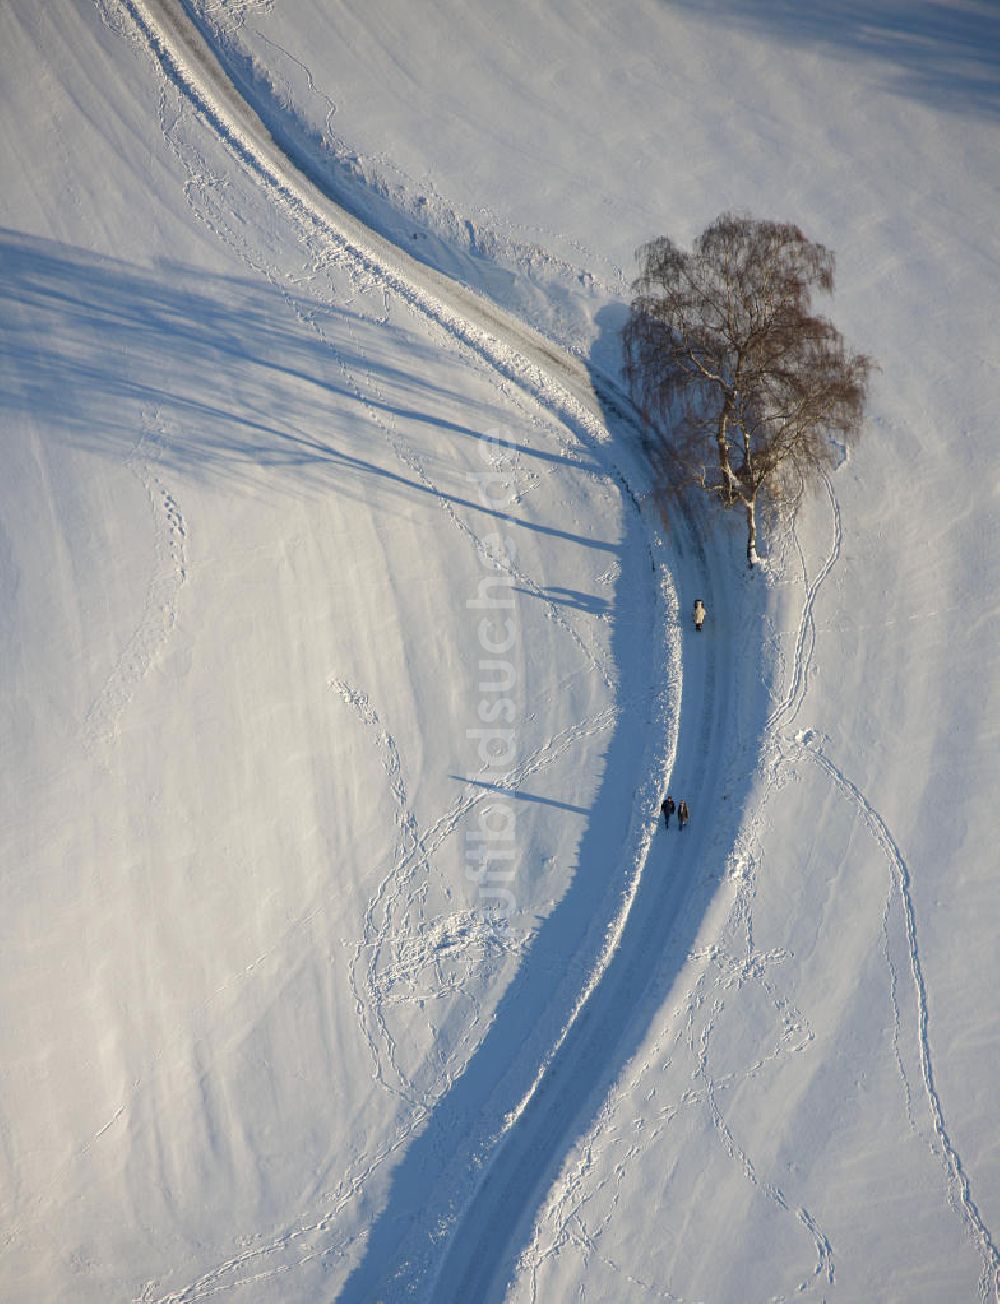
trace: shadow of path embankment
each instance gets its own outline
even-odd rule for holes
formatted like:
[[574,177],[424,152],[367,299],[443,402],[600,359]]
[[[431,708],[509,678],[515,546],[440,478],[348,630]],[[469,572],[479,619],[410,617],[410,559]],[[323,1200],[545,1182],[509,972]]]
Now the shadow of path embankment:
[[[639,1050],[653,1021],[675,994],[677,980],[720,883],[750,794],[756,750],[745,744],[762,733],[768,701],[758,676],[745,674],[762,587],[744,579],[733,558],[721,559],[705,546],[700,506],[673,495],[668,538],[663,538],[652,493],[641,502],[623,483],[625,532],[613,620],[612,652],[619,676],[620,714],[579,854],[579,866],[568,893],[542,925],[476,1051],[393,1173],[387,1202],[372,1227],[363,1258],[337,1297],[346,1304],[416,1297],[438,1301],[501,1301],[550,1188],[577,1141],[591,1128],[616,1079]],[[591,373],[613,444],[637,452],[638,429],[621,393],[596,364]],[[689,801],[695,818],[683,834],[657,826],[658,798],[666,781]],[[715,615],[709,631],[697,636],[658,585],[672,576],[680,592],[682,616],[695,590]],[[605,361],[617,347],[618,313],[609,309],[593,356]],[[683,643],[683,681],[669,673]]]

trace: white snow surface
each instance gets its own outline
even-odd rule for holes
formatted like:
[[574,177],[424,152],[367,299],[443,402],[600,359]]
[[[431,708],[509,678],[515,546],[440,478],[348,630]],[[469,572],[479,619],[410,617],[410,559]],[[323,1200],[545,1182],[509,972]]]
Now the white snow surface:
[[[0,743],[0,1299],[14,1301],[556,1301],[989,1300],[997,1298],[1000,1211],[997,827],[998,751],[996,402],[1000,367],[1000,22],[987,2],[739,0],[407,5],[398,0],[112,0],[50,5],[14,0],[0,8]],[[664,504],[616,384],[618,338],[638,244],[663,232],[684,243],[726,208],[797,222],[839,256],[833,320],[880,364],[862,441],[795,521],[769,530],[761,572],[745,573],[739,526]],[[512,856],[479,883],[474,857],[499,829]],[[693,809],[684,834],[657,822],[665,787]],[[491,760],[475,730],[509,728],[507,754]],[[700,636],[688,619],[696,595],[710,613]]]

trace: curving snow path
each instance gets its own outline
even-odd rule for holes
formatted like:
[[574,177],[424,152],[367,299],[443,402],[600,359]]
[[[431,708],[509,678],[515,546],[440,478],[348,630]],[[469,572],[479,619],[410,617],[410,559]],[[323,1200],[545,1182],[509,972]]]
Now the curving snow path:
[[[697,814],[721,807],[729,695],[735,672],[725,649],[734,646],[723,616],[686,672],[682,708],[678,636],[658,635],[663,664],[659,711],[663,737],[651,741],[637,768],[637,796],[629,842],[622,852],[630,883],[568,1021],[541,1063],[527,1064],[497,1086],[484,1068],[501,1047],[528,1035],[517,999],[505,1006],[470,1066],[400,1164],[386,1211],[375,1224],[364,1258],[345,1288],[343,1299],[367,1299],[394,1277],[396,1290],[432,1290],[435,1298],[490,1298],[503,1288],[545,1189],[573,1139],[583,1130],[668,992],[717,880],[696,871],[712,846],[719,867],[718,830]],[[201,117],[281,204],[320,228],[383,286],[519,387],[590,444],[619,463],[618,477],[627,495],[648,476],[642,464],[638,425],[615,385],[483,297],[411,258],[334,202],[308,175],[308,159],[292,159],[237,89],[179,0],[125,0],[125,6],[168,79],[194,104]],[[738,603],[717,601],[720,583],[701,544],[699,520],[692,513],[677,522],[674,539],[686,587],[697,588],[713,611],[727,609],[735,621]],[[696,814],[684,841],[667,841],[656,825],[656,798],[678,755],[697,758],[687,764],[685,792]],[[424,1168],[425,1155],[449,1133],[455,1116],[477,1119],[465,1137],[445,1137],[459,1152],[440,1174]],[[678,611],[672,576],[657,556],[662,540],[650,547],[661,576],[661,610],[653,624],[676,629]],[[450,1250],[442,1259],[440,1239],[431,1257],[422,1252],[428,1228],[448,1226]],[[500,1130],[481,1131],[483,1120],[505,1119]],[[614,448],[609,447],[608,425],[617,426]],[[729,808],[734,833],[739,802]]]
[[[615,17],[594,3],[565,16],[531,2],[518,18],[459,3],[414,17],[405,7],[256,0],[100,0],[75,12],[23,6],[5,14],[8,226],[4,233],[9,471],[0,494],[5,699],[14,703],[14,819],[4,816],[4,956],[8,1225],[2,1273],[10,1298],[255,1299],[752,1299],[991,1298],[999,1285],[989,1068],[991,991],[988,714],[979,689],[991,682],[984,641],[951,638],[954,613],[971,606],[980,635],[988,547],[972,450],[989,448],[987,380],[942,364],[963,327],[926,317],[935,298],[969,305],[963,357],[979,356],[994,321],[978,285],[990,241],[986,129],[950,135],[939,113],[895,112],[851,63],[781,59],[780,47],[646,3]],[[655,219],[677,229],[738,193],[759,208],[780,176],[807,229],[831,233],[851,269],[844,324],[887,364],[871,443],[773,547],[775,586],[746,581],[738,561],[704,553],[698,518],[671,520],[668,554],[629,406],[599,369],[613,342],[616,292],[548,253],[609,265],[549,230],[567,204],[608,255]],[[476,659],[460,600],[492,559],[495,522],[511,528],[518,552],[496,563],[519,594],[522,752],[496,784],[479,782],[462,746]],[[518,919],[503,931],[462,882],[461,842],[500,791],[518,799]],[[437,62],[453,36],[459,92],[426,133],[407,94]],[[746,129],[721,150],[700,118],[727,56],[738,71],[715,111]],[[978,775],[946,821],[915,789],[942,773]],[[481,459],[510,472],[511,497],[490,511],[465,488]],[[657,824],[666,779],[695,815],[683,835]],[[552,344],[519,316],[568,341],[607,327],[587,361]],[[498,197],[537,227],[483,227]],[[327,77],[341,95],[351,143],[332,137]],[[917,550],[904,526],[914,504],[934,501]],[[673,85],[659,121],[645,124],[647,88]],[[686,620],[695,593],[707,599],[711,622],[697,637]],[[920,193],[921,226],[885,220]],[[675,160],[636,187],[633,160]],[[615,149],[616,132],[643,124],[636,154]],[[543,243],[522,259],[510,237],[535,229]],[[501,456],[485,430],[517,431]],[[764,156],[742,142],[772,129]],[[461,669],[442,676],[440,645]]]

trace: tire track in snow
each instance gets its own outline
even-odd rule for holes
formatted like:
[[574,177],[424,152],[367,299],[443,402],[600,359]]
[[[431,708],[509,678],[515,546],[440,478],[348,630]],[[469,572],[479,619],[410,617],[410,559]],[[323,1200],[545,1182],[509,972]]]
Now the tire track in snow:
[[[768,793],[776,786],[777,775],[785,760],[780,724],[796,715],[806,695],[815,643],[814,606],[819,589],[840,556],[841,536],[839,508],[828,483],[834,519],[834,536],[831,548],[815,578],[808,585],[796,635],[790,684],[778,705],[764,723],[764,755],[772,753],[770,779],[762,802],[730,855],[728,877],[736,883],[736,893],[723,933],[743,931],[743,956],[738,955],[725,940],[706,959],[720,971],[714,982],[719,993],[708,1007],[710,975],[707,967],[687,997],[688,1017],[686,1035],[693,1075],[701,1086],[685,1091],[683,1099],[662,1111],[660,1130],[684,1108],[704,1107],[725,1151],[743,1173],[750,1185],[779,1210],[795,1218],[813,1242],[817,1257],[811,1278],[797,1283],[796,1292],[806,1291],[822,1281],[831,1283],[836,1279],[832,1244],[809,1209],[793,1200],[781,1187],[759,1174],[757,1166],[738,1142],[718,1100],[718,1091],[754,1075],[768,1063],[788,1054],[804,1051],[814,1038],[801,1013],[765,977],[769,964],[785,957],[758,952],[753,939],[752,902],[756,891],[759,833]],[[725,1007],[728,987],[757,982],[773,1006],[781,1033],[774,1049],[736,1074],[713,1075],[708,1054],[710,1040]],[[582,1171],[569,1178],[560,1198],[572,1206],[573,1191],[583,1183]],[[712,711],[704,710],[699,751],[702,757],[708,755],[707,730]],[[521,1267],[534,1280],[541,1262],[527,1253]],[[715,675],[710,669],[704,688],[706,702],[715,702]],[[693,1024],[696,1010],[707,1009],[707,1018],[699,1033]],[[599,1129],[592,1130],[587,1140],[588,1149],[599,1143]],[[699,785],[706,781],[703,763],[696,772]],[[666,1291],[663,1298],[681,1298]],[[567,1234],[564,1225],[558,1236]]]
[[[690,1047],[695,1063],[693,1076],[703,1084],[700,1091],[685,1097],[685,1104],[703,1101],[726,1153],[740,1168],[750,1185],[782,1212],[795,1218],[813,1241],[817,1259],[811,1277],[796,1285],[796,1293],[803,1293],[821,1280],[831,1285],[835,1282],[835,1267],[832,1243],[808,1208],[790,1198],[776,1183],[761,1176],[749,1155],[738,1142],[717,1098],[718,1089],[754,1076],[764,1065],[785,1055],[804,1051],[814,1036],[801,1014],[765,976],[771,962],[784,958],[784,954],[763,954],[754,942],[752,901],[755,895],[763,810],[782,762],[781,728],[797,715],[806,696],[816,640],[814,610],[818,591],[841,555],[842,533],[839,507],[829,480],[825,481],[833,512],[834,536],[830,551],[812,582],[808,583],[795,641],[791,680],[782,700],[764,722],[762,755],[767,757],[769,737],[772,741],[771,781],[747,829],[742,832],[730,857],[728,877],[736,882],[736,893],[724,931],[743,930],[743,957],[739,957],[724,943],[711,959],[721,972],[715,983],[723,994],[716,997],[695,1045],[693,1024],[689,1029]],[[748,980],[756,982],[772,1005],[781,1034],[773,1051],[741,1069],[738,1075],[714,1076],[709,1064],[709,1044],[725,1005],[725,993],[734,982],[738,987]],[[689,1009],[701,1005],[708,997],[694,990],[689,997]],[[714,697],[715,682],[708,682],[707,694]],[[707,970],[699,979],[698,986],[708,984]],[[707,756],[707,746],[703,739],[702,754]]]
[[[616,1041],[639,1011],[640,997],[659,958],[663,918],[670,918],[682,881],[675,874],[651,884],[647,874],[650,846],[659,826],[658,801],[678,753],[679,719],[668,707],[680,698],[680,649],[673,642],[655,653],[666,658],[667,682],[661,687],[651,727],[664,740],[646,768],[645,793],[633,812],[633,824],[640,819],[640,842],[631,857],[626,887],[606,932],[598,960],[587,976],[561,1030],[539,1062],[527,1089],[502,1121],[501,1127],[475,1155],[459,1220],[441,1220],[440,1239],[447,1237],[447,1250],[435,1265],[420,1262],[425,1249],[409,1240],[402,1249],[403,1263],[385,1267],[382,1284],[386,1300],[407,1297],[460,1301],[493,1299],[509,1249],[515,1250],[525,1230],[520,1223],[538,1185],[558,1176],[558,1164],[551,1156],[562,1156],[595,1087],[621,1063]],[[678,604],[669,574],[664,576],[672,622],[676,624]],[[660,911],[635,907],[641,892],[659,899]],[[344,1299],[367,1298],[367,1284],[360,1282]]]
[[[816,1255],[811,1275],[795,1283],[795,1295],[835,1282],[833,1245],[810,1209],[765,1175],[737,1139],[722,1107],[721,1094],[756,1076],[786,1055],[803,1052],[815,1038],[804,1017],[767,976],[770,966],[786,958],[786,952],[761,952],[754,943],[751,912],[759,855],[753,849],[758,810],[748,832],[741,835],[729,856],[727,877],[736,883],[736,894],[719,942],[701,956],[689,956],[707,963],[685,998],[672,1004],[676,1013],[686,1007],[686,1024],[675,1033],[667,1055],[668,1063],[685,1052],[691,1061],[691,1069],[678,1068],[684,1082],[693,1077],[698,1086],[687,1086],[678,1097],[657,1111],[650,1126],[643,1126],[641,1146],[633,1143],[634,1132],[629,1123],[621,1125],[619,1141],[609,1135],[615,1107],[613,1101],[628,1094],[616,1084],[608,1103],[581,1144],[582,1156],[551,1192],[547,1209],[536,1222],[533,1237],[518,1265],[517,1280],[525,1282],[531,1301],[541,1298],[538,1277],[545,1261],[566,1245],[574,1245],[631,1283],[639,1284],[653,1297],[680,1303],[684,1298],[663,1283],[642,1283],[598,1249],[597,1242],[613,1211],[608,1210],[592,1233],[584,1224],[585,1206],[610,1184],[614,1184],[613,1206],[629,1165],[655,1144],[674,1120],[690,1109],[705,1111],[724,1151],[756,1193],[782,1214],[794,1219],[811,1241]],[[716,1075],[711,1066],[708,1047],[728,1002],[728,993],[750,983],[759,987],[774,1011],[777,1035],[773,1046],[739,1069]],[[724,718],[741,716],[727,698],[737,676],[717,676],[707,666],[702,689],[706,702],[714,702],[719,678],[727,695],[718,710]],[[808,602],[796,641],[802,650],[795,686],[786,696],[790,702],[799,699],[798,685],[807,682],[809,647],[804,631],[813,601]],[[635,1069],[630,1091],[663,1055],[658,1038],[644,1064]],[[606,1148],[606,1177],[596,1176],[595,1151]],[[703,724],[712,714],[703,707],[700,752],[711,750]],[[744,935],[743,956],[726,937],[741,930]],[[696,786],[708,780],[704,765],[695,768]],[[735,628],[743,625],[729,613]]]

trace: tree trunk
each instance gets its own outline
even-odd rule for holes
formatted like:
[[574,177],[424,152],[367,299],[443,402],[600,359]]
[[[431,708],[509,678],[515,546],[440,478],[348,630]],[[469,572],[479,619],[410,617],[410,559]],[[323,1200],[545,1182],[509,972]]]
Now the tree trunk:
[[755,506],[755,498],[745,502],[748,532],[747,551],[748,566],[752,568],[759,561],[756,549],[757,537]]
[[727,394],[719,420],[718,430],[716,436],[720,469],[724,484],[723,493],[723,502],[727,507],[731,507],[735,501],[737,480],[731,466],[726,436],[732,407],[732,396]]

